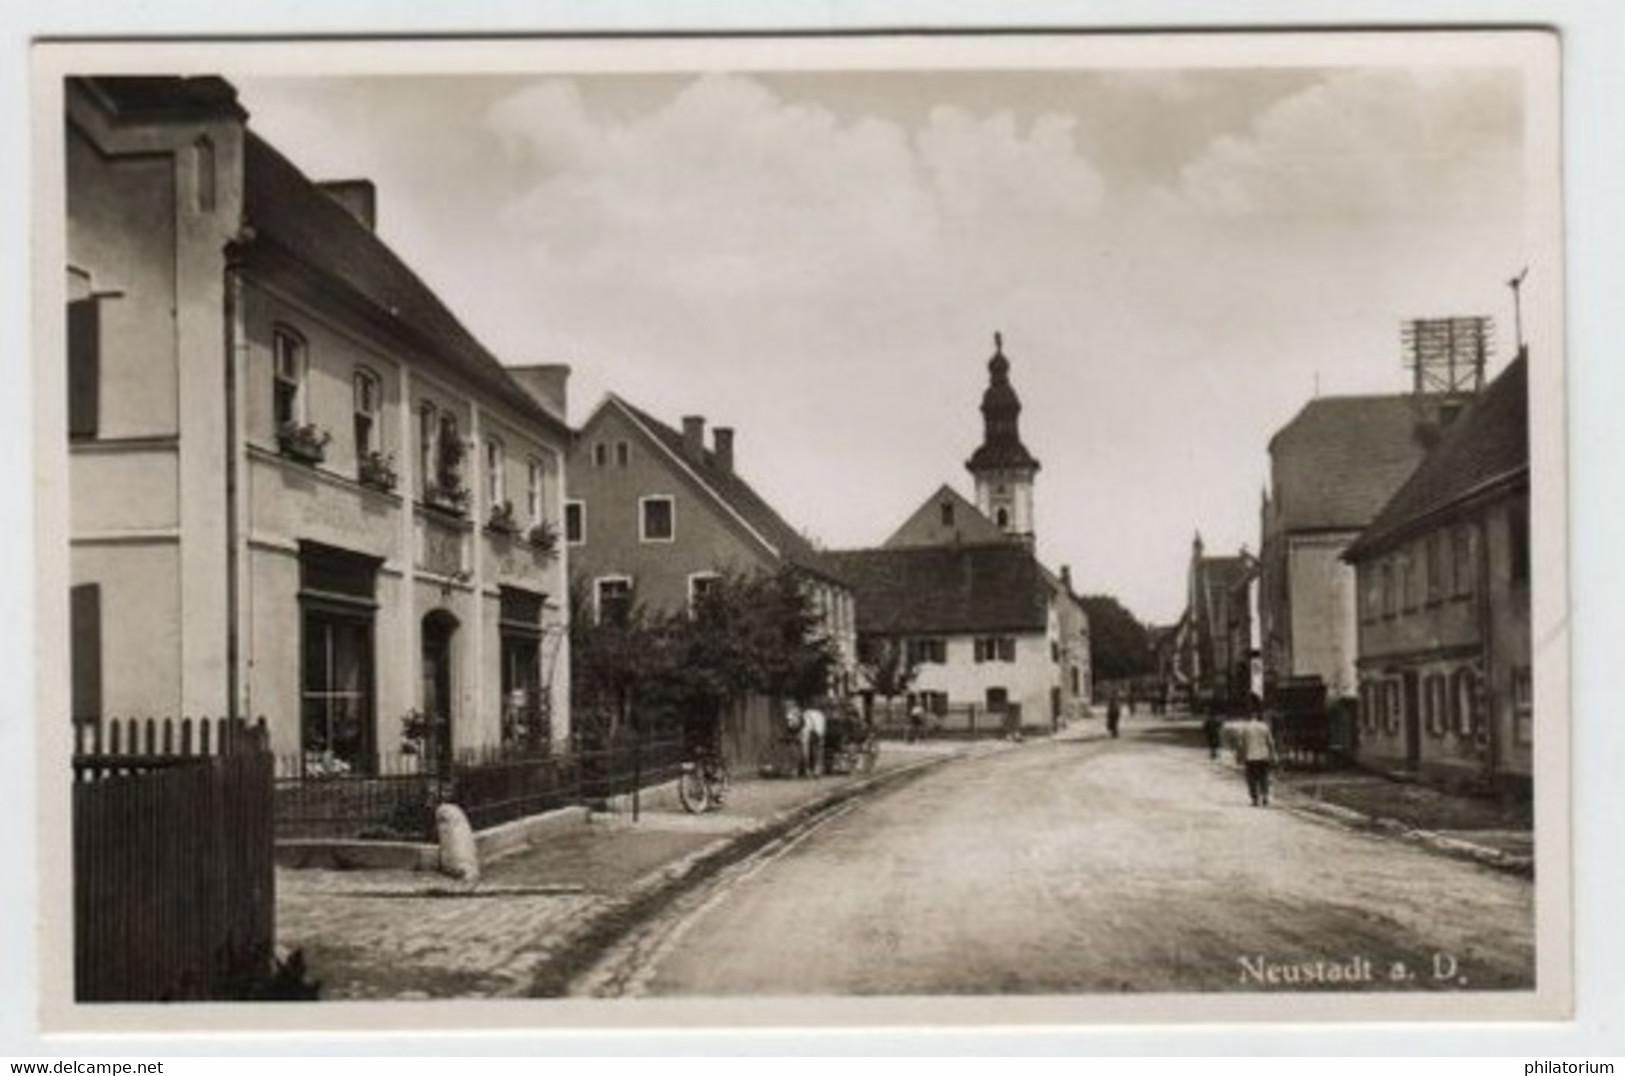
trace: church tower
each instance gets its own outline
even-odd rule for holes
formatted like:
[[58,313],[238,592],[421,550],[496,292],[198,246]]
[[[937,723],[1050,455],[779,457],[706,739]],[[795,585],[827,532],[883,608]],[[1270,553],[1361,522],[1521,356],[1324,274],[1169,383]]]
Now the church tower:
[[984,421],[984,440],[965,465],[974,478],[977,507],[1007,535],[1020,539],[1030,547],[1034,543],[1033,482],[1040,465],[1021,442],[1018,427],[1021,404],[1009,380],[1010,361],[1003,355],[1001,334],[995,332],[995,354],[988,363],[989,383],[980,405]]

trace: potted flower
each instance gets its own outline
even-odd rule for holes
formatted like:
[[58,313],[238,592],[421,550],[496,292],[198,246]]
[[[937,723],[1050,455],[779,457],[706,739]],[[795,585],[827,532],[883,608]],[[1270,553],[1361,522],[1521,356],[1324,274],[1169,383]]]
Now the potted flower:
[[544,519],[533,525],[528,531],[526,536],[529,543],[546,557],[551,558],[557,554],[559,535],[557,529],[551,522]]
[[358,470],[358,478],[363,485],[386,492],[393,491],[399,479],[394,468],[394,455],[372,450],[361,457]]
[[325,448],[332,436],[314,424],[289,421],[280,426],[278,432],[278,444],[281,454],[298,462],[314,466],[325,459]]
[[457,479],[452,478],[449,484],[445,481],[430,484],[425,490],[425,500],[430,505],[458,515],[464,514],[467,510],[469,495],[467,488],[462,486]]
[[512,502],[506,500],[492,505],[487,523],[488,529],[494,533],[509,536],[517,535],[519,528]]

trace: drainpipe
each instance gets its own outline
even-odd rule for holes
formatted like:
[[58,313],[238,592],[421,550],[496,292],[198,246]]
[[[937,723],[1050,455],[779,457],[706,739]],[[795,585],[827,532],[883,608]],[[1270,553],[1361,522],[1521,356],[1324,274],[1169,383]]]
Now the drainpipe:
[[239,261],[242,243],[252,239],[252,233],[246,230],[226,244],[223,289],[225,435],[224,468],[226,503],[225,531],[227,588],[226,645],[228,701],[226,718],[234,721],[242,715],[240,703],[240,573],[239,540],[240,526],[238,496],[239,484],[239,452],[237,396],[237,349],[242,338]]

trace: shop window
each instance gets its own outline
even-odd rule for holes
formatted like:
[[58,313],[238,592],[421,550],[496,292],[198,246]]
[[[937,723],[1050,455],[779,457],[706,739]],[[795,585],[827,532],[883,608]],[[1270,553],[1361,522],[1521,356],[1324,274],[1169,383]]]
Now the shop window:
[[532,750],[544,748],[550,741],[550,700],[546,697],[541,675],[542,611],[546,596],[517,588],[503,587],[500,592],[498,625],[500,645],[502,710],[501,740],[504,746]]
[[301,655],[301,751],[306,775],[335,775],[353,772],[371,772],[375,769],[374,648],[375,582],[379,559],[313,542],[300,543]]

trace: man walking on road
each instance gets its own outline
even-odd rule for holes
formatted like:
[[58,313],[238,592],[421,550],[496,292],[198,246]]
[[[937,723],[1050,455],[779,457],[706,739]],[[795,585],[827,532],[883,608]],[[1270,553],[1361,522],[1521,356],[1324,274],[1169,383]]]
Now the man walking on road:
[[1254,806],[1267,806],[1269,802],[1271,769],[1276,760],[1276,745],[1270,728],[1255,709],[1241,730],[1238,752],[1238,759],[1243,763],[1249,795]]

